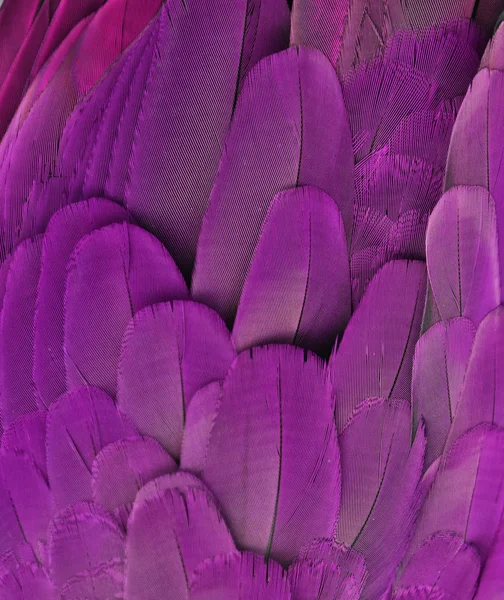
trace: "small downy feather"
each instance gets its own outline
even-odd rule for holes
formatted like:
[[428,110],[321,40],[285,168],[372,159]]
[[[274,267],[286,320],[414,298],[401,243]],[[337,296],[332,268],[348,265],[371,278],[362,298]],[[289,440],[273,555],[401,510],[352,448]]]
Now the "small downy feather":
[[238,356],[225,380],[208,439],[192,438],[203,449],[195,454],[205,458],[197,470],[215,495],[238,546],[260,553],[286,564],[295,558],[302,545],[317,537],[331,537],[334,532],[339,507],[340,487],[339,453],[333,418],[334,407],[331,388],[323,362],[310,354],[289,346],[267,346],[244,352]]
[[476,330],[473,324],[467,318],[455,318],[445,322],[436,323],[421,336],[416,345],[413,363],[412,394],[413,426],[415,430],[420,420],[424,420],[428,432],[425,465],[427,469],[442,453],[460,398]]
[[136,430],[131,423],[117,412],[112,399],[102,391],[95,388],[85,387],[68,392],[51,405],[47,419],[47,467],[51,491],[57,506],[61,508],[69,504],[92,499],[92,465],[97,454],[110,443],[136,434]]
[[461,435],[480,423],[490,423],[504,428],[504,374],[500,366],[502,359],[501,354],[504,343],[504,306],[502,305],[486,316],[478,328],[469,361],[460,398],[447,441],[447,447],[451,446]]
[[[213,559],[204,561],[193,574],[191,586],[191,600],[220,600],[224,598],[231,598],[235,600],[291,600],[291,593],[288,579],[281,566],[273,561],[265,561],[264,557],[248,552],[240,553],[236,552],[231,554],[217,556]],[[292,596],[292,600],[298,600],[296,596]]]
[[338,347],[334,348],[329,364],[336,400],[336,426],[340,432],[359,403],[367,398],[374,397],[409,400],[414,347],[419,335],[424,301],[426,274],[424,265],[418,262],[394,261],[385,265],[372,280],[357,310],[353,315]]
[[480,424],[459,438],[449,451],[443,456],[434,482],[422,508],[415,534],[409,550],[409,556],[418,548],[425,539],[440,530],[450,530],[459,535],[463,536],[465,541],[474,544],[484,563],[496,535],[504,508],[504,465],[502,459],[504,451],[504,430],[488,424]]
[[279,193],[271,203],[254,253],[241,296],[233,331],[233,337],[238,351],[270,342],[296,344],[325,356],[329,353],[336,337],[342,333],[350,317],[350,287],[349,264],[344,226],[340,212],[334,200],[316,188],[302,187]]
[[82,572],[93,568],[108,560],[124,557],[124,535],[117,521],[106,511],[98,505],[90,503],[82,503],[66,507],[55,516],[48,529],[48,543],[49,561],[52,580],[58,588],[62,587],[68,580]]
[[140,491],[136,498],[128,523],[126,554],[126,575],[124,595],[125,600],[156,600],[169,596],[171,600],[187,600],[189,593],[189,584],[192,573],[202,561],[217,555],[233,552],[235,547],[231,536],[213,501],[205,490],[196,488],[156,489],[155,480]]
[[301,549],[300,553],[294,562],[290,565],[288,573],[293,600],[343,600],[356,600],[360,598],[367,574],[363,557],[356,551],[330,540],[316,540]]
[[176,301],[147,307],[136,314],[125,331],[118,368],[118,384],[117,397],[119,410],[130,417],[140,432],[158,440],[174,458],[179,459],[187,409],[194,394],[202,387],[215,380],[223,379],[236,355],[229,333],[219,316],[204,305],[187,301]]
[[428,223],[426,242],[427,265],[429,278],[438,310],[444,320],[459,316],[467,317],[477,326],[489,311],[499,305],[501,293],[500,281],[496,213],[494,202],[485,188],[479,187],[455,186],[444,194],[434,209]]
[[474,547],[464,542],[463,538],[449,531],[437,532],[425,541],[404,566],[396,582],[396,588],[406,588],[418,586],[428,586],[458,600],[472,600],[480,571],[480,556]]
[[119,440],[106,446],[94,459],[92,469],[92,490],[93,500],[118,517],[121,523],[126,526],[127,518],[136,495],[140,488],[148,482],[164,474],[176,471],[177,465],[171,456],[152,438],[136,436]]
[[24,242],[14,252],[10,261],[0,319],[0,396],[2,419],[4,428],[24,414],[38,410],[33,380],[33,329],[37,284],[39,279],[42,243],[42,237],[38,237]]
[[66,268],[75,247],[80,239],[94,230],[116,222],[126,221],[128,217],[126,211],[117,204],[103,199],[94,198],[67,206],[53,215],[45,232],[42,247],[41,271],[38,287],[34,325],[34,361],[33,376],[37,393],[37,401],[40,409],[45,409],[66,390],[65,360],[63,351],[64,337],[64,300],[66,280]]
[[64,351],[66,367],[67,384],[70,389],[83,385],[95,385],[115,397],[117,385],[117,369],[123,335],[132,316],[144,307],[156,302],[187,297],[187,291],[183,278],[165,248],[154,236],[135,226],[123,223],[110,225],[95,231],[81,239],[75,248],[68,266],[64,307],[65,322]]
[[348,238],[350,234],[353,210],[352,199],[352,156],[349,126],[339,82],[328,60],[318,51],[302,48],[293,48],[264,59],[250,72],[243,85],[201,229],[192,284],[192,296],[217,310],[229,326],[233,321],[245,280],[267,211],[275,195],[282,190],[304,185],[316,186],[333,198],[340,209]]

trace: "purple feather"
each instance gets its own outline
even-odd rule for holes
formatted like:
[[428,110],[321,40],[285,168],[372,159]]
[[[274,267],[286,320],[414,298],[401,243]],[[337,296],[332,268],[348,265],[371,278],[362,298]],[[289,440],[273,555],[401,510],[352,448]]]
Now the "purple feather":
[[499,274],[499,263],[496,216],[495,205],[487,190],[481,187],[456,186],[445,193],[432,212],[427,229],[426,246],[428,274],[435,300],[441,316],[444,320],[458,316],[465,316],[478,325],[485,315],[500,303],[501,289]]
[[282,190],[303,185],[316,186],[333,198],[341,211],[346,234],[350,236],[352,213],[352,160],[349,128],[339,82],[327,59],[316,51],[303,48],[293,48],[262,60],[247,77],[239,98],[203,223],[199,240],[192,289],[194,297],[217,310],[229,326],[232,322],[263,223],[274,196]]
[[339,346],[334,348],[329,365],[336,398],[336,423],[340,432],[357,406],[367,398],[374,397],[410,399],[411,372],[414,348],[420,329],[425,289],[425,267],[419,262],[394,261],[384,266],[373,279],[360,305],[352,317]]
[[342,333],[350,317],[350,292],[349,265],[344,227],[340,212],[334,200],[316,188],[302,187],[279,193],[270,205],[251,263],[243,289],[233,330],[233,338],[239,351],[269,342],[297,344],[324,355],[329,353],[336,337]]
[[68,504],[91,499],[92,464],[96,456],[105,446],[120,439],[136,434],[136,430],[128,420],[118,414],[111,398],[102,391],[95,388],[87,387],[74,390],[64,395],[51,405],[47,419],[47,466],[51,491],[57,506],[61,509]]
[[176,471],[177,465],[168,453],[154,439],[137,436],[123,439],[108,445],[94,459],[92,470],[92,490],[93,500],[115,515],[122,524],[126,526],[128,516],[137,493],[144,484],[166,473]]
[[64,338],[64,300],[66,281],[66,268],[75,247],[81,238],[95,230],[113,223],[128,220],[126,211],[116,204],[106,200],[96,198],[68,206],[60,210],[51,218],[44,236],[42,248],[41,273],[38,287],[34,327],[34,362],[33,375],[37,393],[37,400],[40,409],[46,408],[59,396],[66,391],[65,359],[63,350]]
[[20,565],[15,571],[0,576],[0,600],[57,600],[56,592],[50,579],[45,569],[36,563]]
[[500,427],[504,427],[504,375],[499,367],[504,340],[504,306],[501,305],[489,314],[482,322],[477,330],[465,377],[461,395],[449,434],[447,443],[447,447],[451,446],[461,435],[480,423],[491,423]]
[[502,521],[499,528],[498,532],[488,556],[480,579],[477,593],[474,600],[497,600],[502,591],[502,575],[504,567],[504,521]]
[[115,397],[117,383],[117,368],[123,335],[132,316],[146,306],[160,301],[187,297],[187,292],[183,278],[166,250],[157,239],[138,227],[124,223],[109,226],[93,232],[80,240],[73,253],[68,267],[64,308],[65,318],[65,336],[64,349],[67,379],[67,385],[72,388],[82,385],[97,385]]
[[193,576],[190,598],[194,600],[220,600],[224,598],[233,598],[233,600],[292,600],[296,600],[296,596],[291,596],[289,582],[281,566],[272,561],[265,562],[263,557],[248,552],[242,553],[235,552],[231,554],[221,555],[203,562],[198,568]]
[[219,316],[206,306],[192,302],[176,301],[147,307],[136,314],[125,331],[118,369],[118,384],[117,399],[120,410],[130,417],[141,433],[148,435],[158,440],[174,458],[179,458],[187,409],[194,394],[202,387],[214,380],[223,379],[236,355],[229,333]]
[[235,549],[232,538],[222,518],[208,493],[202,489],[193,488],[171,489],[157,489],[154,480],[151,485],[144,487],[137,496],[128,524],[128,530],[126,552],[126,575],[124,600],[156,600],[167,595],[174,600],[185,600],[189,593],[189,582],[192,573],[201,562],[216,555],[231,552]]
[[424,420],[428,434],[425,464],[428,468],[442,453],[460,398],[476,330],[473,324],[466,318],[456,318],[445,322],[436,323],[417,342],[413,363],[412,390],[413,425],[415,430],[420,420]]
[[42,238],[38,237],[32,240],[28,240],[18,247],[11,258],[6,283],[5,292],[0,320],[0,396],[3,425],[5,427],[24,414],[38,410],[32,374],[33,370],[33,327],[36,295],[40,269]]
[[504,467],[502,460],[504,449],[504,430],[488,424],[481,424],[471,430],[458,439],[449,452],[442,458],[435,480],[423,506],[416,531],[409,552],[415,551],[425,539],[440,530],[450,530],[464,537],[466,542],[474,544],[484,562],[500,525],[501,515],[504,509]]
[[269,346],[245,352],[238,356],[224,383],[208,440],[197,439],[202,448],[198,455],[204,459],[197,470],[215,495],[238,546],[262,553],[284,563],[292,562],[303,544],[317,537],[331,537],[334,532],[339,507],[340,485],[339,453],[333,419],[334,406],[330,384],[323,364],[312,355],[288,346]]
[[48,529],[48,541],[50,568],[52,580],[58,588],[62,587],[68,580],[82,572],[93,568],[106,561],[117,558],[121,559],[124,555],[124,535],[117,521],[108,513],[99,506],[89,503],[81,503],[69,506],[58,513],[51,523]]
[[102,563],[91,569],[86,570],[71,578],[60,588],[61,600],[108,600],[112,598],[119,598],[123,595],[124,579],[124,563],[122,559],[115,558]]
[[367,574],[363,557],[354,550],[328,540],[317,540],[302,548],[300,553],[288,571],[293,600],[333,600],[337,598],[341,600],[358,600],[361,594]]

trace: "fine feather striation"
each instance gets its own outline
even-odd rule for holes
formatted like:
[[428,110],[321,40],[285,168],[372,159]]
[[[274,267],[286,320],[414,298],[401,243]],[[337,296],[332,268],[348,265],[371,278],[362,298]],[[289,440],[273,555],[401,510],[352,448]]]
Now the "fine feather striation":
[[[334,534],[339,506],[340,481],[339,453],[333,418],[334,409],[331,388],[324,366],[317,358],[298,349],[286,346],[267,346],[244,352],[238,356],[224,382],[218,401],[214,404],[212,394],[206,394],[203,399],[211,402],[216,408],[208,438],[193,436],[192,441],[200,445],[201,450],[192,453],[191,458],[200,457],[202,463],[191,465],[215,495],[238,546],[258,552],[286,564],[294,559],[302,545],[317,537],[330,537]],[[187,414],[189,428],[189,419],[204,412],[200,410]],[[183,453],[182,468],[186,468]]]
[[336,397],[336,427],[341,431],[357,406],[366,398],[375,397],[410,400],[411,374],[414,348],[419,335],[425,294],[426,274],[424,265],[419,262],[393,261],[384,266],[373,279],[367,290],[361,303],[351,319],[339,346],[334,348],[329,364],[330,371]]
[[302,346],[323,355],[328,355],[337,336],[341,335],[350,317],[350,290],[349,265],[345,233],[341,214],[334,200],[316,188],[300,187],[277,194],[271,203],[254,253],[241,296],[233,331],[233,337],[238,351],[266,343],[288,343]]
[[230,327],[233,321],[243,287],[268,209],[276,194],[285,189],[306,185],[318,187],[334,199],[342,215],[347,238],[350,234],[352,214],[352,160],[349,128],[339,82],[327,59],[319,52],[301,47],[288,50],[264,59],[251,72],[245,81],[227,139],[202,226],[192,283],[192,296],[217,310]]
[[149,306],[138,312],[130,322],[125,332],[118,367],[117,401],[119,409],[131,418],[141,433],[148,435],[158,440],[174,458],[179,458],[187,410],[194,394],[202,387],[215,380],[224,379],[236,355],[229,333],[219,316],[206,306],[188,301],[175,301]]
[[68,265],[64,306],[65,321],[64,332],[64,350],[67,384],[70,389],[83,385],[96,385],[115,397],[117,386],[117,371],[123,335],[131,318],[141,309],[151,304],[172,299],[185,299],[188,294],[183,278],[165,248],[155,237],[136,226],[123,223],[113,224],[93,232],[82,238],[75,248]]
[[412,391],[413,426],[415,430],[422,419],[425,423],[427,434],[427,444],[425,464],[426,469],[442,454],[460,399],[476,329],[469,319],[459,317],[443,322],[436,323],[421,336],[416,345],[413,362]]

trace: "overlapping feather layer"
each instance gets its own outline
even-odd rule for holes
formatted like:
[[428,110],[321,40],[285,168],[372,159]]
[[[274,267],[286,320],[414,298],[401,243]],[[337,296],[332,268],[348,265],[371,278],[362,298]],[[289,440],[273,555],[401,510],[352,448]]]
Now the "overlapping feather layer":
[[504,415],[503,202],[503,25],[480,57],[499,9],[496,2],[341,2],[295,0],[291,16],[284,0],[170,0],[85,2],[8,0],[0,10],[0,134],[0,322],[0,599],[14,600],[225,600],[499,600],[504,586]]

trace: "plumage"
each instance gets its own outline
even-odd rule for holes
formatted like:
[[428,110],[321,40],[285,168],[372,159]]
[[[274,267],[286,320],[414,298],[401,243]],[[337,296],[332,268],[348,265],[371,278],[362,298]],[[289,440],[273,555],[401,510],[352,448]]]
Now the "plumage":
[[73,251],[67,271],[64,307],[64,350],[67,384],[70,389],[83,385],[95,385],[115,397],[117,386],[117,370],[123,335],[131,317],[144,307],[157,302],[187,297],[187,290],[183,279],[174,262],[160,242],[155,237],[136,226],[123,223],[113,224],[93,232],[82,238]]
[[500,354],[504,341],[504,306],[500,306],[487,315],[478,328],[468,363],[460,398],[450,430],[447,443],[448,447],[452,444],[463,434],[480,423],[491,423],[500,427],[504,427],[504,380],[498,365],[501,360]]
[[128,533],[126,547],[126,575],[124,596],[126,600],[155,600],[167,594],[174,600],[182,600],[188,597],[190,576],[202,561],[217,555],[232,552],[235,548],[230,534],[209,493],[199,488],[156,489],[154,480],[153,485],[145,488],[137,495],[128,524]]
[[116,516],[121,523],[126,526],[128,516],[137,492],[148,482],[166,473],[172,472],[177,469],[177,465],[171,456],[152,438],[137,436],[121,439],[104,447],[94,460],[92,467],[92,479],[91,483],[93,500]]
[[273,200],[266,215],[260,236],[253,255],[241,296],[233,329],[233,338],[239,351],[269,342],[296,344],[324,355],[329,353],[335,338],[342,333],[350,317],[350,291],[349,264],[344,226],[340,212],[334,200],[316,188],[301,187],[278,193]]
[[[409,554],[416,550],[426,538],[441,530],[449,530],[464,537],[465,542],[473,544],[484,562],[489,552],[497,532],[504,507],[504,470],[502,459],[504,448],[504,432],[498,427],[483,423],[478,425],[460,437],[441,461],[436,477],[423,506],[413,540],[409,550]],[[455,488],[457,493],[452,493]]]
[[317,537],[330,537],[334,532],[339,507],[340,485],[339,452],[332,415],[334,410],[331,387],[323,364],[314,356],[289,346],[267,346],[239,354],[226,378],[216,409],[208,440],[197,439],[203,450],[197,454],[204,459],[196,470],[214,494],[239,548],[246,548],[263,554],[285,564],[294,559],[302,545]]
[[48,549],[51,574],[53,582],[60,588],[70,579],[82,572],[93,568],[106,561],[124,557],[125,537],[117,521],[106,511],[98,505],[90,503],[81,503],[68,506],[57,514],[48,528]]
[[303,547],[295,561],[290,565],[288,573],[293,600],[331,600],[337,598],[341,600],[358,600],[367,576],[364,559],[359,553],[341,544],[337,544],[330,540],[315,540],[314,542]]
[[34,356],[33,377],[36,389],[38,406],[42,409],[46,408],[66,390],[65,358],[63,349],[64,343],[64,303],[67,267],[74,249],[81,238],[95,230],[114,223],[128,220],[128,216],[122,207],[107,200],[94,198],[70,205],[55,213],[49,223],[43,239],[40,278],[38,284],[34,323]]
[[158,440],[174,458],[179,458],[187,410],[193,396],[200,388],[211,382],[225,377],[236,355],[229,333],[219,316],[204,305],[187,301],[175,301],[146,307],[135,315],[125,330],[118,367],[117,399],[119,409],[130,417],[140,432]]
[[132,424],[117,412],[112,399],[99,389],[88,387],[82,387],[67,393],[52,404],[48,413],[46,430],[47,468],[52,495],[58,508],[63,508],[67,505],[92,499],[92,468],[95,457],[108,444],[137,433]]
[[[4,428],[24,414],[37,410],[37,405],[33,381],[33,323],[38,277],[39,279],[42,241],[40,236],[26,241],[17,248],[10,261],[6,282],[0,321],[0,395],[2,419]],[[16,343],[12,344],[14,338]]]
[[412,364],[414,347],[419,335],[425,288],[425,266],[419,262],[394,261],[385,265],[372,280],[361,303],[349,322],[340,344],[334,348],[329,364],[336,400],[336,411],[335,415],[338,431],[341,431],[351,416],[354,409],[366,398],[375,397],[409,400]]
[[191,586],[191,598],[195,600],[219,600],[223,598],[232,598],[238,600],[290,600],[297,597],[291,595],[289,582],[281,566],[273,561],[265,562],[262,556],[247,552],[243,553],[236,552],[231,554],[220,555],[203,562],[194,573]]
[[495,205],[487,190],[481,187],[456,186],[446,192],[435,207],[429,220],[426,238],[427,264],[429,279],[440,316],[445,320],[453,317],[462,316],[469,318],[477,326],[488,312],[495,308],[501,301],[501,288],[499,272],[499,259],[497,226]]
[[504,564],[504,531],[501,523],[498,532],[486,561],[480,580],[477,593],[474,600],[497,600],[502,588],[502,571]]
[[437,323],[421,336],[417,342],[413,361],[412,382],[412,408],[414,429],[423,418],[428,433],[425,463],[427,469],[442,453],[459,403],[476,330],[470,319],[458,317],[447,321]]
[[396,583],[397,588],[407,588],[419,586],[428,586],[436,592],[440,592],[460,600],[472,600],[480,572],[480,557],[475,547],[464,542],[462,537],[449,532],[436,532],[432,537],[425,540],[415,553],[405,565]]
[[264,59],[250,73],[243,85],[201,228],[192,283],[192,296],[217,310],[228,324],[232,324],[252,257],[269,207],[275,195],[282,190],[303,185],[316,186],[333,198],[341,212],[347,236],[349,236],[353,209],[351,202],[351,177],[352,161],[349,129],[339,82],[327,59],[321,53],[301,47],[288,50]]
[[39,600],[42,598],[45,600],[57,600],[56,592],[52,583],[45,569],[35,563],[21,564],[15,571],[6,573],[0,576],[0,600]]

